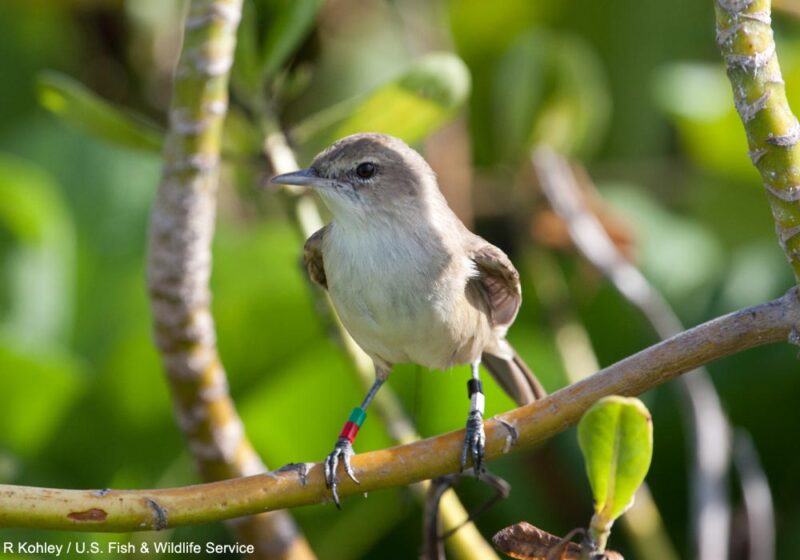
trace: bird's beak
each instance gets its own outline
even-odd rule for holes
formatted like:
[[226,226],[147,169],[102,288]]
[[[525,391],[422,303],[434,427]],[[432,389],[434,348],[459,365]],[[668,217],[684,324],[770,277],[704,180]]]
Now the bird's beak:
[[270,179],[270,182],[275,184],[304,186],[313,187],[324,187],[329,186],[330,180],[319,176],[314,168],[305,168],[297,171],[276,176]]

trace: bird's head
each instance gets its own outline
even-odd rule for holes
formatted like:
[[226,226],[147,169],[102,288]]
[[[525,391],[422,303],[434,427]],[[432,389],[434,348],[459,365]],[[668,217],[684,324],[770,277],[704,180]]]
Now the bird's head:
[[317,155],[308,168],[274,177],[270,181],[277,184],[300,185],[315,188],[333,214],[335,220],[342,222],[360,222],[385,218],[394,219],[410,217],[424,209],[425,204],[441,198],[433,171],[421,155],[397,138],[377,133],[367,133],[348,136],[338,141]]

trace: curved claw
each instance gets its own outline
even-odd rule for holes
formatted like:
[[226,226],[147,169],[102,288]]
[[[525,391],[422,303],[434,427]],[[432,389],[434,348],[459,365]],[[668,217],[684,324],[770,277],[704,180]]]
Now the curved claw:
[[461,456],[460,467],[462,472],[466,467],[468,457],[471,457],[476,477],[479,478],[484,469],[483,464],[485,448],[485,434],[483,424],[483,417],[479,410],[472,410],[467,420],[465,438]]
[[354,453],[351,442],[345,438],[339,438],[332,452],[326,458],[324,464],[324,474],[327,487],[331,489],[334,502],[339,509],[341,509],[339,498],[337,490],[338,482],[336,473],[340,459],[344,467],[345,472],[356,484],[360,484],[355,475],[350,460]]

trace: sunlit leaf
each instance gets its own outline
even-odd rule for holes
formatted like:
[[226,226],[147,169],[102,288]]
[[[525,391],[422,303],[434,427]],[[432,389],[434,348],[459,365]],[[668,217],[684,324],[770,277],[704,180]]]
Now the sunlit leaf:
[[469,72],[461,60],[454,55],[443,53],[434,53],[421,58],[400,76],[362,97],[346,101],[313,115],[298,125],[293,132],[293,137],[306,151],[315,152],[339,138],[358,132],[380,132],[397,136],[409,143],[417,142],[448,121],[468,96],[470,85]]
[[674,63],[659,69],[655,74],[653,89],[656,102],[674,123],[681,143],[688,156],[698,165],[717,174],[741,180],[753,179],[758,184],[758,174],[747,156],[748,150],[746,136],[739,117],[736,113],[729,82],[721,65],[698,63]]
[[41,105],[65,121],[81,128],[99,138],[124,147],[143,150],[161,151],[163,133],[159,128],[142,117],[120,109],[96,95],[82,84],[67,76],[49,71],[39,75],[38,84],[38,97]]
[[507,0],[493,4],[489,10],[484,0],[450,0],[447,4],[454,39],[459,52],[471,61],[483,61],[506,50],[516,37],[559,10],[558,2],[532,2],[528,0]]
[[599,526],[608,528],[631,505],[635,492],[643,481],[651,463],[653,442],[651,417],[649,411],[638,399],[615,396],[602,398],[586,412],[578,424],[578,437],[594,499],[595,516],[591,527]]

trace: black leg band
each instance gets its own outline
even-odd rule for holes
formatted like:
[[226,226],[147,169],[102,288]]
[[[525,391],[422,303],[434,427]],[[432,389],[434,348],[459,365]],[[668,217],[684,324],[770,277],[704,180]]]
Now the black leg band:
[[472,378],[467,381],[468,397],[472,397],[473,394],[478,393],[483,393],[482,388],[482,383],[480,379]]

